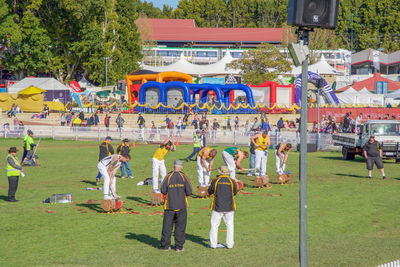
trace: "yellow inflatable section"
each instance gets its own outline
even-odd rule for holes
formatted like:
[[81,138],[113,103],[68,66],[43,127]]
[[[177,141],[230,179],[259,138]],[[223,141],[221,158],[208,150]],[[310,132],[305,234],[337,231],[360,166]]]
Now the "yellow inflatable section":
[[20,95],[16,94],[0,93],[0,106],[4,112],[5,111],[10,110],[13,104],[19,105],[22,111],[25,112],[40,112],[43,110],[44,102],[44,97],[42,94],[30,95]]

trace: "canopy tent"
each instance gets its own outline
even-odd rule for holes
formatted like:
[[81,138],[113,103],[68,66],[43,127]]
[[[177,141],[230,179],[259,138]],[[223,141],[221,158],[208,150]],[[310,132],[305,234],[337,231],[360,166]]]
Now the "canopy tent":
[[[316,73],[320,75],[336,75],[336,73],[335,69],[331,66],[327,62],[324,56],[322,55],[320,59],[317,63],[310,65],[308,68],[309,71]],[[293,67],[291,72],[287,73],[287,74],[298,75],[302,73],[302,67],[300,66],[296,67]]]
[[83,75],[82,77],[78,83],[81,88],[89,88],[96,87],[91,83],[90,83]]
[[18,94],[23,95],[30,95],[39,94],[43,92],[46,92],[46,90],[41,89],[34,86],[30,86],[25,89],[18,92]]
[[336,93],[337,97],[339,100],[340,104],[346,104],[344,105],[353,104],[374,105],[384,105],[384,95],[380,94],[374,94],[369,91],[365,88],[362,89],[358,91],[351,87],[345,91],[341,93]]
[[18,93],[23,90],[29,87],[29,86],[33,86],[47,91],[44,94],[44,101],[50,101],[57,100],[61,102],[65,105],[66,103],[71,101],[70,90],[69,88],[53,78],[25,78],[20,81],[16,83],[8,88],[8,93]]
[[397,90],[392,92],[388,94],[387,93],[387,98],[395,99],[399,98],[397,99],[400,99],[400,90]]
[[235,60],[231,55],[229,51],[227,51],[223,58],[217,62],[212,64],[203,65],[193,64],[186,60],[182,52],[180,59],[176,62],[172,64],[164,66],[158,67],[149,66],[145,65],[142,65],[143,69],[142,71],[165,72],[168,71],[174,71],[186,73],[193,76],[201,76],[216,75],[238,74],[241,70],[226,69],[226,65],[234,60]]

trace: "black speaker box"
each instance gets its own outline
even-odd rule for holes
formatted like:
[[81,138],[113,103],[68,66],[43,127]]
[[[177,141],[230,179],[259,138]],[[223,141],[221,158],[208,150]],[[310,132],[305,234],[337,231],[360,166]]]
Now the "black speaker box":
[[339,0],[289,0],[288,7],[288,16],[287,21],[289,25],[308,27],[315,28],[336,28],[337,22],[338,12]]

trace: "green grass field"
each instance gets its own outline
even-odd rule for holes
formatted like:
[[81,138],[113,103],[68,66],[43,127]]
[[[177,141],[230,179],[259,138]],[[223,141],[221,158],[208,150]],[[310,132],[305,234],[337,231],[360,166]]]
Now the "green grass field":
[[[210,200],[192,197],[189,202],[185,249],[183,253],[161,251],[157,249],[161,235],[162,217],[157,211],[162,211],[162,207],[148,207],[151,186],[136,186],[139,181],[151,176],[151,158],[156,145],[139,145],[133,149],[131,165],[135,179],[117,179],[117,191],[125,201],[125,207],[140,214],[106,214],[101,212],[102,191],[85,191],[84,187],[93,187],[97,172],[98,146],[97,142],[85,142],[42,140],[38,151],[41,167],[25,167],[26,178],[21,178],[16,196],[20,201],[16,203],[6,203],[8,184],[4,167],[7,149],[11,146],[21,147],[22,140],[10,139],[0,141],[3,175],[0,185],[0,223],[1,227],[0,266],[214,266],[298,266],[299,207],[298,152],[291,152],[287,168],[292,171],[293,184],[287,185],[273,184],[272,189],[257,189],[252,186],[252,179],[244,175],[239,176],[245,184],[244,191],[254,194],[238,194],[236,198],[237,208],[235,215],[235,246],[233,250],[207,248],[210,223]],[[308,262],[310,266],[373,266],[400,258],[400,183],[399,166],[392,161],[385,164],[387,180],[383,181],[375,168],[372,180],[366,179],[365,164],[361,158],[351,161],[343,161],[339,152],[308,153]],[[50,194],[73,193],[73,204],[41,204]],[[173,160],[187,156],[193,149],[188,145],[180,145],[176,152],[168,154],[166,158],[167,169],[171,171]],[[185,163],[184,170],[192,182],[195,194],[197,190],[196,162]],[[276,184],[274,168],[275,162],[273,151],[269,151],[268,172]],[[219,241],[225,244],[225,225],[221,223]],[[223,147],[219,147],[215,167],[223,163],[221,154]],[[283,194],[279,197],[268,196],[264,194]],[[248,160],[243,164],[248,167]],[[18,157],[23,156],[20,150]]]

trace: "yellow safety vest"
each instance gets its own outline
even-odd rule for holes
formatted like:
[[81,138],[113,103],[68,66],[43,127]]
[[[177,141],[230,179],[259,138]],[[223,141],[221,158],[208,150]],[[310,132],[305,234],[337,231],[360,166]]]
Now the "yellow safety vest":
[[[20,171],[16,169],[10,165],[9,164],[7,160],[8,159],[6,159],[7,163],[7,174],[8,178],[10,176],[18,176],[20,175]],[[17,159],[11,155],[10,154],[7,158],[10,157],[12,158],[17,166],[21,166],[18,160],[19,159]]]
[[268,142],[269,138],[268,134],[264,139],[262,135],[260,135],[257,139],[255,143],[258,145],[257,150],[264,151],[268,149]]

